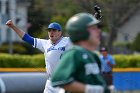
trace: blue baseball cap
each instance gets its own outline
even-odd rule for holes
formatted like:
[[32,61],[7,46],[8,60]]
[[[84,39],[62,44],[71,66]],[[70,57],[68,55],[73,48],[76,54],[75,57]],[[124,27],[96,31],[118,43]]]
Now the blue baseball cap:
[[59,23],[53,22],[54,23],[50,23],[48,26],[48,29],[55,29],[59,31],[62,31],[61,25]]

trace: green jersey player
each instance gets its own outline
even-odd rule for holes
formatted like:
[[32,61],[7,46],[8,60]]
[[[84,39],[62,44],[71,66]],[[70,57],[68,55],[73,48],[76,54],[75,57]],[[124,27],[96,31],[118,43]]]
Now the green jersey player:
[[104,80],[101,75],[100,71],[101,63],[97,55],[90,51],[94,51],[99,44],[100,42],[100,30],[97,25],[99,22],[94,16],[88,13],[80,13],[75,15],[69,19],[66,25],[66,29],[68,33],[70,38],[74,45],[71,49],[65,52],[62,57],[52,76],[52,85],[55,87],[60,87],[64,88],[66,92],[71,93],[110,93],[106,86],[106,84]]

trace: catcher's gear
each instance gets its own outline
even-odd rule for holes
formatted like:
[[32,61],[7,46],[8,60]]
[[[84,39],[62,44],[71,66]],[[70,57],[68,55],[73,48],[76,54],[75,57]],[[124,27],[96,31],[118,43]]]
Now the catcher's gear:
[[89,37],[89,32],[87,31],[87,27],[90,26],[98,24],[100,21],[95,18],[92,14],[86,13],[79,13],[75,15],[70,18],[66,24],[66,31],[67,31],[72,42],[75,42],[83,40],[87,40]]

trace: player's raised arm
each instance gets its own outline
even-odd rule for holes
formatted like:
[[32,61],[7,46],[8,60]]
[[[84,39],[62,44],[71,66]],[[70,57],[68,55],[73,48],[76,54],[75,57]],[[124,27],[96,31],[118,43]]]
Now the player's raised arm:
[[13,24],[12,20],[8,20],[6,23],[6,25],[15,31],[20,38],[23,38],[21,39],[28,43],[32,45],[34,45],[34,38],[27,34],[23,31],[21,30]]
[[11,28],[17,33],[20,38],[24,38],[23,37],[25,33],[26,32],[22,31],[15,26],[12,21],[13,20],[8,20],[6,23],[7,26]]

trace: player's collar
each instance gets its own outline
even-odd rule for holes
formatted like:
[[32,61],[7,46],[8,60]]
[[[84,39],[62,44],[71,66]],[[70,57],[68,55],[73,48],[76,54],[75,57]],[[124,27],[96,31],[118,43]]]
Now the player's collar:
[[52,43],[52,45],[56,46],[54,45],[56,45],[62,40],[63,36],[61,38],[57,40],[55,44]]

